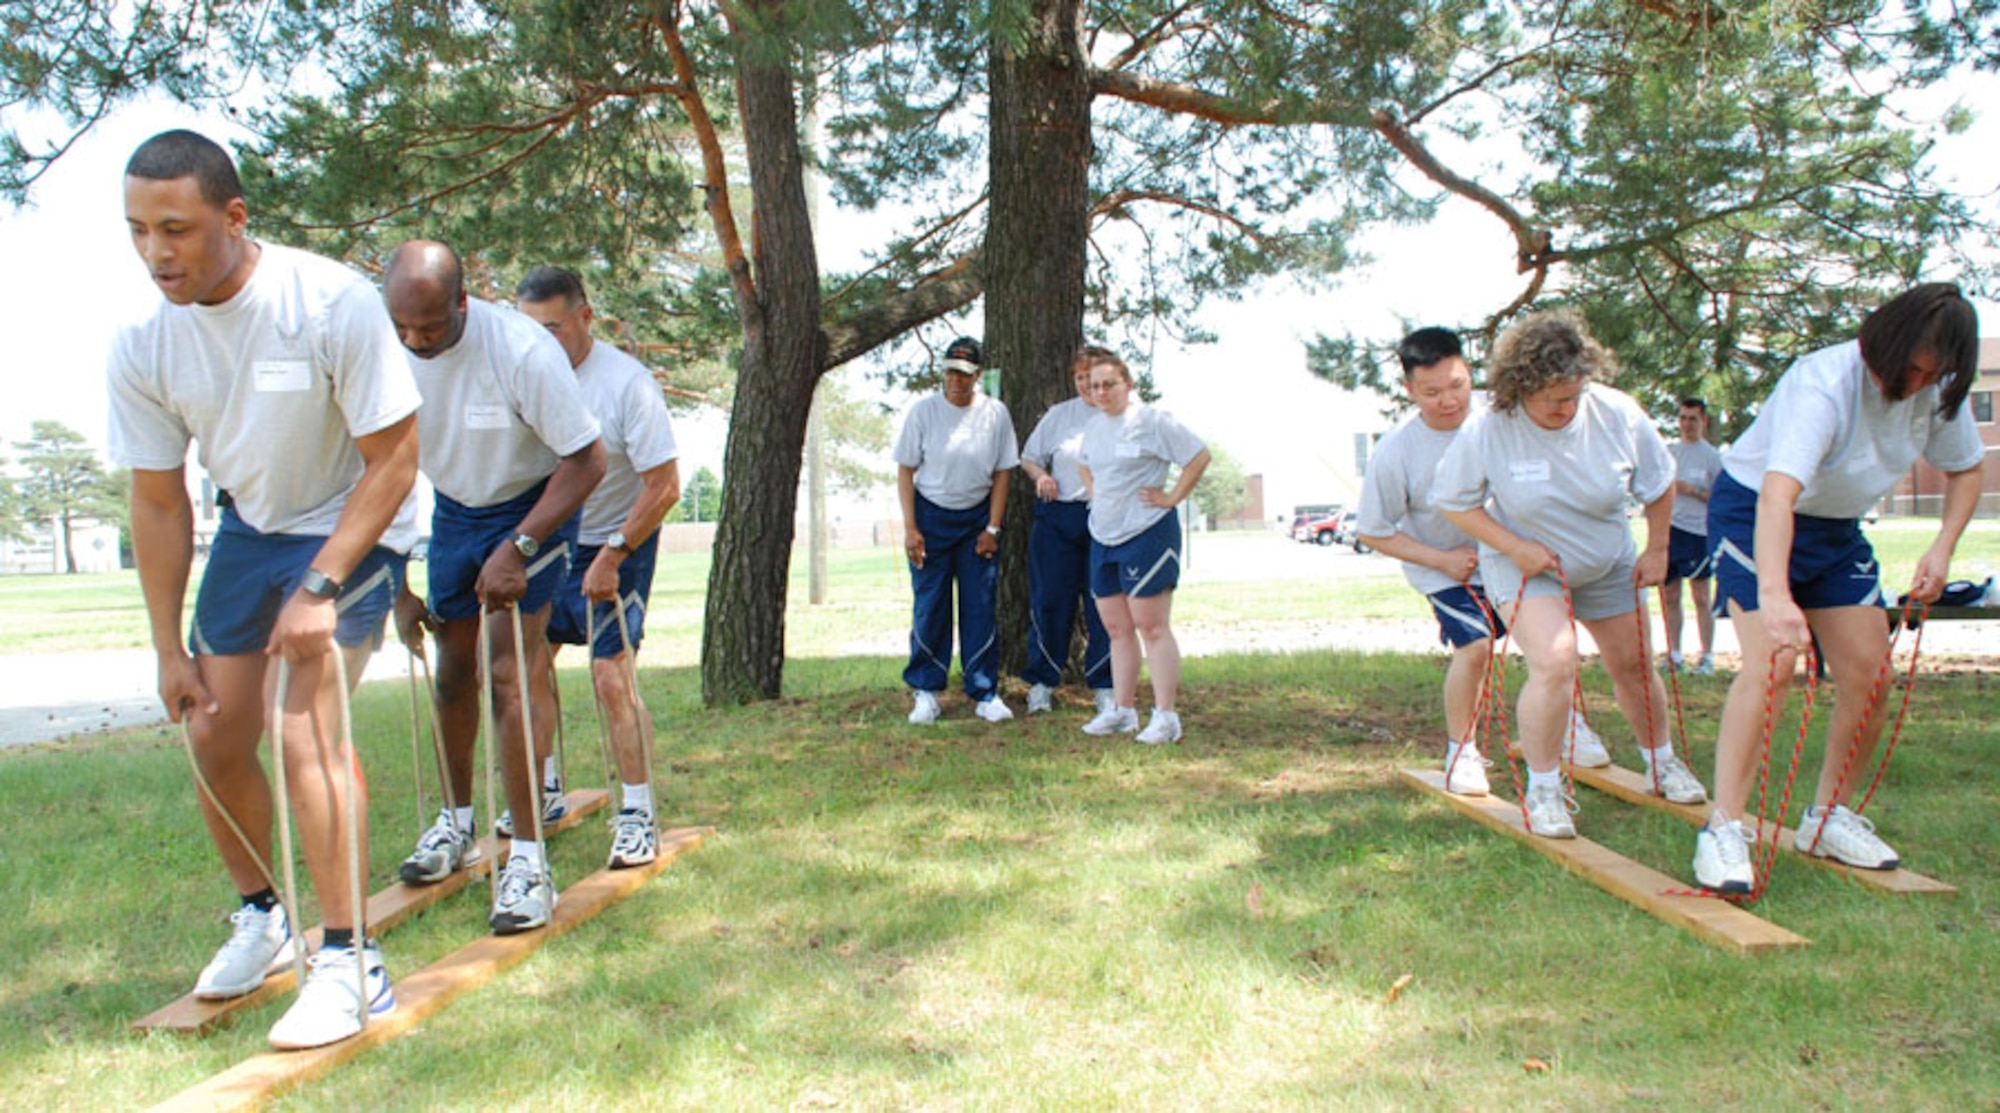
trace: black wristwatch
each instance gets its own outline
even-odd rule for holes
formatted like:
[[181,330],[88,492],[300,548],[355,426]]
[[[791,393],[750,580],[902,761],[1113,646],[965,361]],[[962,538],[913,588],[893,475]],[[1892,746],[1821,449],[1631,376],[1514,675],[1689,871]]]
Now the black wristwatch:
[[614,532],[606,542],[605,547],[623,554],[628,555],[632,554],[633,548],[628,542],[624,534],[620,532]]
[[532,560],[538,555],[541,545],[540,541],[533,536],[523,533],[519,533],[513,538],[512,543],[517,552],[525,559]]
[[323,601],[333,601],[341,594],[344,585],[316,569],[309,567],[302,575],[299,582],[299,590],[308,596]]

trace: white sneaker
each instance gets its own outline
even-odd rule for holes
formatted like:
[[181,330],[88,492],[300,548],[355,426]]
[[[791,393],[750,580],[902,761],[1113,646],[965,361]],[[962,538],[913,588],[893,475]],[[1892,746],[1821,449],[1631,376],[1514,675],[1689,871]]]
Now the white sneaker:
[[1575,806],[1573,800],[1566,796],[1559,784],[1527,789],[1526,805],[1530,833],[1541,837],[1562,839],[1576,837],[1576,830],[1572,817]]
[[1568,734],[1564,750],[1565,757],[1572,765],[1582,768],[1602,768],[1610,765],[1613,761],[1601,738],[1589,725],[1581,713],[1572,711]]
[[1705,789],[1691,771],[1677,755],[1670,754],[1658,759],[1647,777],[1649,790],[1657,782],[1656,792],[1670,802],[1678,804],[1698,804],[1707,802]]
[[[282,1050],[308,1049],[334,1043],[360,1033],[368,1021],[384,1017],[396,1010],[396,1002],[377,944],[371,941],[359,951],[359,967],[356,948],[324,948],[312,957],[307,978],[295,1002],[272,1028],[268,1038],[272,1047]],[[366,1000],[363,1004],[363,971],[365,967]]]
[[1696,664],[1689,671],[1691,676],[1711,676],[1715,674],[1715,667],[1712,653],[1703,653]]
[[1052,709],[1052,689],[1044,684],[1037,683],[1030,686],[1027,700],[1026,709],[1029,715],[1048,712]]
[[1747,893],[1753,890],[1754,875],[1750,858],[1747,834],[1739,820],[1725,820],[1718,810],[1698,834],[1693,869],[1697,884],[1703,888],[1718,892]]
[[1795,845],[1802,852],[1818,857],[1825,857],[1856,868],[1879,870],[1893,869],[1899,867],[1899,857],[1893,849],[1875,834],[1873,822],[1841,805],[1836,805],[1822,825],[1817,809],[1809,808],[1800,822]]
[[546,924],[557,902],[557,897],[547,870],[530,864],[525,857],[516,856],[509,859],[501,875],[496,905],[489,918],[489,923],[495,934],[510,935],[541,927]]
[[399,867],[398,876],[405,884],[418,885],[435,883],[455,872],[479,861],[484,856],[472,834],[459,830],[450,809],[441,809],[437,821],[421,835],[414,851]]
[[1094,689],[1094,697],[1096,713],[1102,715],[1116,709],[1115,694],[1113,689],[1108,688]]
[[1114,704],[1109,710],[1102,711],[1082,727],[1083,732],[1095,736],[1104,736],[1116,733],[1132,733],[1139,730],[1139,721],[1135,708],[1119,707]]
[[1135,741],[1146,745],[1159,745],[1178,742],[1183,736],[1180,718],[1176,712],[1155,708],[1145,729],[1136,735]]
[[989,723],[998,723],[1013,720],[1014,714],[996,694],[980,701],[975,706],[975,715]]
[[[542,823],[545,829],[561,820],[567,813],[567,803],[566,792],[560,784],[549,784],[545,782],[542,787]],[[496,834],[502,838],[514,839],[515,833],[510,809],[502,812],[495,824]]]
[[270,971],[292,960],[293,942],[283,905],[276,905],[267,912],[246,903],[228,917],[234,926],[231,936],[199,974],[193,996],[205,1000],[221,1000],[245,995],[260,986]]
[[1472,796],[1484,796],[1490,793],[1490,785],[1486,771],[1491,762],[1483,758],[1476,748],[1469,745],[1462,748],[1455,761],[1450,757],[1449,743],[1445,760],[1446,791],[1455,795]]
[[650,864],[657,859],[657,829],[650,813],[637,808],[625,808],[619,812],[614,822],[614,837],[608,860],[608,869],[624,869]]
[[936,693],[924,690],[913,691],[914,705],[908,717],[908,721],[913,724],[922,725],[933,723],[939,718],[941,710]]

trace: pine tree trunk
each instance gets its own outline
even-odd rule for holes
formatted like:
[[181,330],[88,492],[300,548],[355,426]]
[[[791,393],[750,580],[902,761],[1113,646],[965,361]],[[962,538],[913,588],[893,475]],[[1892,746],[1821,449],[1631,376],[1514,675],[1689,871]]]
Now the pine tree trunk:
[[[986,277],[985,343],[988,362],[1002,371],[1002,393],[1022,443],[1048,408],[1074,395],[1068,362],[1082,340],[1091,156],[1089,60],[1083,41],[1083,0],[1035,0],[1028,33],[1018,44],[995,42],[990,55],[990,217],[982,258]],[[1017,673],[1024,663],[1027,622],[1027,538],[1035,493],[1023,474],[1016,471],[1002,544],[998,607],[1002,674]]]
[[815,387],[822,370],[819,273],[806,201],[793,81],[781,58],[749,50],[739,52],[738,89],[753,201],[752,267],[757,287],[756,305],[742,312],[744,344],[726,450],[721,509],[708,590],[701,669],[704,701],[711,706],[779,697],[785,652],[785,609],[802,452]]

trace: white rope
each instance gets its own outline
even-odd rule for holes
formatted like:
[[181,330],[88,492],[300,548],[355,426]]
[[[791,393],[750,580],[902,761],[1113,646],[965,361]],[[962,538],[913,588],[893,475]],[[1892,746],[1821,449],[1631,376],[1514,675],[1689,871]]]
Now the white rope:
[[[626,618],[623,597],[617,597],[615,614],[624,648],[624,675],[637,719],[645,781],[650,791],[655,789],[653,757],[654,735],[652,718],[638,690],[636,679],[636,650],[631,640],[630,628]],[[654,811],[657,826],[658,804],[656,800]]]
[[[485,738],[487,758],[486,792],[487,816],[498,818],[494,780],[498,774],[493,699],[492,658],[488,613],[482,608],[479,619],[480,665],[482,676],[480,691],[480,708],[483,734]],[[494,860],[488,873],[492,896],[491,911],[497,914],[499,897],[500,853],[499,839],[496,832]]]
[[196,756],[191,724],[193,709],[184,711],[181,723],[184,746],[197,787],[249,855],[267,886],[275,891],[278,886],[272,870],[262,854],[260,854],[228,808],[224,805],[205,775]]
[[[365,881],[360,849],[361,805],[361,787],[358,772],[359,759],[352,740],[350,699],[344,651],[336,642],[332,649],[337,687],[341,748],[345,756],[343,767],[345,794],[345,832],[349,874],[350,918],[357,977],[357,997],[361,1025],[365,1028],[371,1011],[365,950],[367,942]],[[325,762],[324,740],[316,731],[315,740],[322,745],[322,761]]]
[[[617,800],[620,794],[621,776],[617,764],[615,748],[611,740],[608,715],[595,681],[595,646],[597,635],[597,614],[594,604],[587,607],[587,631],[586,652],[588,656],[593,709],[597,720],[597,731],[607,771],[607,800]],[[606,825],[615,827],[618,808],[609,808],[611,816]]]
[[534,841],[544,854],[543,869],[547,870],[542,814],[540,769],[535,747],[530,702],[530,688],[533,678],[528,669],[520,609],[516,606],[509,606],[517,675],[519,711],[523,735],[523,754],[528,776],[527,784],[530,800]]

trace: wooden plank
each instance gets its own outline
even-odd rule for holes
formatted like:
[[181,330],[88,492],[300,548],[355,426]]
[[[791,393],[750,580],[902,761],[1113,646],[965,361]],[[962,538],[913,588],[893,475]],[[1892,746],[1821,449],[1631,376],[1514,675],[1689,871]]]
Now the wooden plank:
[[[1880,870],[1859,869],[1822,857],[1795,853],[1796,831],[1780,825],[1778,837],[1779,845],[1787,858],[1830,870],[1860,885],[1883,892],[1912,895],[1953,896],[1958,892],[1954,886],[1906,869]],[[1706,825],[1712,806],[1708,804],[1694,805],[1673,804],[1652,793],[1647,773],[1617,766],[1592,769],[1574,768],[1570,771],[1574,781],[1620,799],[1668,813],[1696,827]],[[1748,830],[1759,830],[1755,817],[1746,820]]]
[[[368,897],[366,919],[371,935],[381,937],[403,922],[470,885],[475,878],[488,873],[500,850],[496,836],[481,838],[482,859],[432,885],[414,886],[398,881]],[[264,1003],[296,986],[295,968],[289,964],[268,975],[264,982],[250,993],[226,1000],[202,1000],[188,994],[134,1021],[134,1029],[164,1029],[200,1035],[210,1032],[227,1021],[235,1012]],[[551,835],[578,825],[585,817],[608,806],[609,794],[605,788],[572,790],[566,794],[567,810],[563,818],[547,826]],[[323,927],[315,925],[305,933],[309,944],[316,949]]]
[[398,1009],[352,1038],[315,1050],[261,1053],[152,1107],[159,1111],[231,1110],[253,1107],[319,1076],[429,1019],[458,997],[524,960],[549,941],[577,927],[648,882],[682,854],[700,844],[713,828],[685,828],[662,832],[657,861],[645,866],[621,870],[599,870],[563,890],[547,927],[510,936],[486,935],[395,983]]
[[1573,873],[1667,923],[1677,926],[1712,944],[1745,955],[1760,955],[1810,946],[1810,940],[1764,920],[1726,900],[1678,894],[1687,885],[1587,839],[1547,839],[1529,834],[1519,806],[1495,796],[1465,797],[1444,792],[1442,770],[1401,769],[1398,777],[1405,783],[1447,801],[1456,810],[1501,833],[1509,835]]

